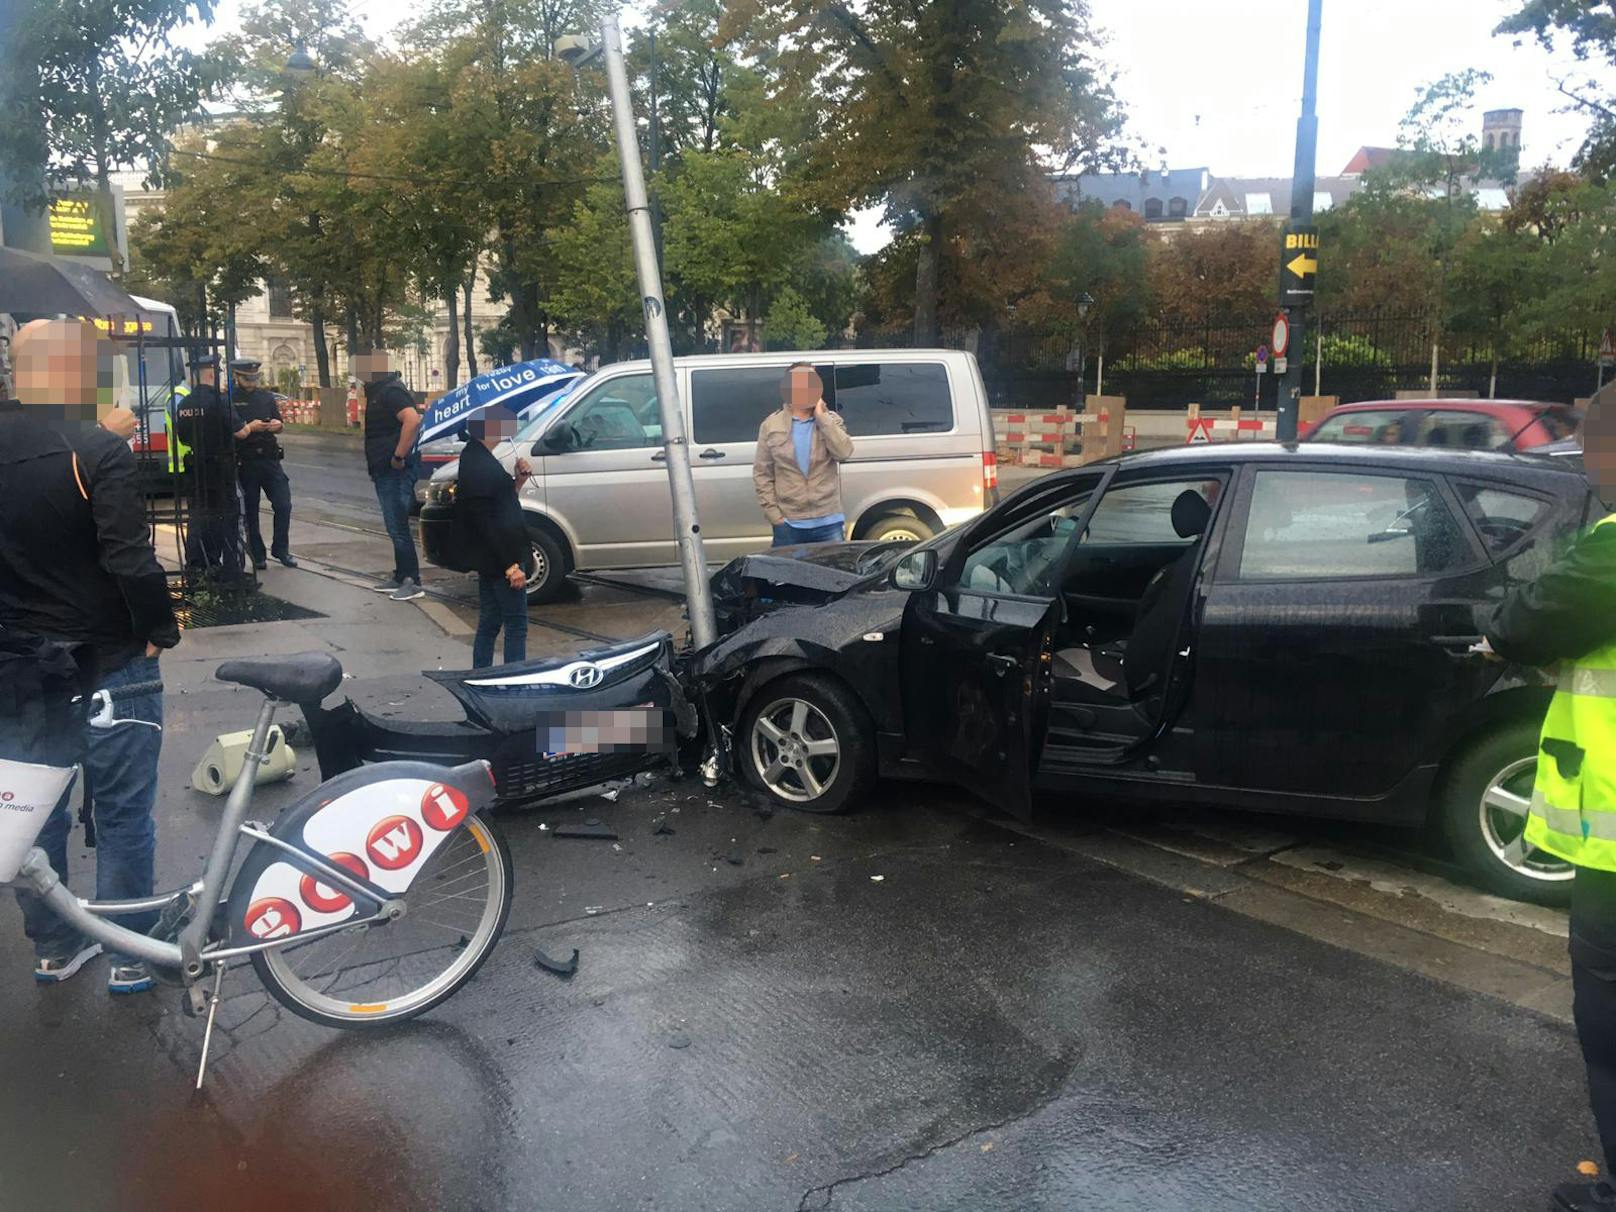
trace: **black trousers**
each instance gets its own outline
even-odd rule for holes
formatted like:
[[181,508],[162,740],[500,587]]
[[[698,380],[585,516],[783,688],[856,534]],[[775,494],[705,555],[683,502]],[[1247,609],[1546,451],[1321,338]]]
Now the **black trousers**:
[[205,570],[228,582],[237,580],[243,573],[241,511],[235,464],[219,462],[190,465],[186,479],[189,512],[185,548],[186,564],[194,570]]
[[1605,1175],[1616,1175],[1616,873],[1580,867],[1575,872],[1570,920],[1570,934],[1575,1022],[1585,1062],[1592,1109],[1605,1155]]
[[256,564],[265,561],[265,547],[261,531],[259,511],[260,492],[268,499],[272,510],[272,537],[269,553],[279,559],[289,555],[289,530],[291,515],[291,497],[289,481],[278,459],[243,458],[239,470],[246,536],[249,552]]

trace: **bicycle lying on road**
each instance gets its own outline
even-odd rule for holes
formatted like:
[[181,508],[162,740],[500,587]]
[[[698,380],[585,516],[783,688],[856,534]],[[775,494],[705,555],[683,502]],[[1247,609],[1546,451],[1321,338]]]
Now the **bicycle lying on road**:
[[[185,987],[188,1012],[207,1015],[196,1086],[203,1085],[224,973],[230,961],[248,958],[270,994],[303,1018],[335,1027],[366,1029],[415,1017],[446,1000],[472,977],[495,947],[509,915],[513,883],[508,849],[483,810],[494,801],[493,772],[485,760],[450,768],[417,761],[391,761],[360,767],[332,777],[281,813],[272,826],[247,819],[273,719],[280,704],[319,701],[341,682],[341,665],[330,655],[312,654],[273,660],[225,662],[217,678],[261,691],[265,696],[240,774],[233,786],[201,877],[182,889],[136,900],[90,902],[69,892],[35,842],[50,813],[71,788],[79,768],[0,761],[0,882],[27,885],[57,915],[108,948],[144,960],[161,976]],[[141,683],[91,695],[91,728],[157,725],[116,718],[116,703],[161,691],[161,683]],[[105,919],[156,910],[160,921],[150,934],[139,934]],[[245,839],[251,845],[233,876],[236,854]]]

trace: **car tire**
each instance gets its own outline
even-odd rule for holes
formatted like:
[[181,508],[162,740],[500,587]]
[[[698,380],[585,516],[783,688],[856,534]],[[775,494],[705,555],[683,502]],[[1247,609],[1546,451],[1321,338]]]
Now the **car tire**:
[[880,516],[867,528],[862,537],[868,541],[881,541],[906,540],[921,542],[931,538],[937,533],[935,528],[916,515],[908,512],[895,512]]
[[526,591],[529,604],[541,604],[551,602],[558,598],[566,581],[566,567],[565,558],[557,541],[544,530],[530,527],[528,531],[534,564],[534,572],[528,581]]
[[807,673],[788,675],[757,688],[743,714],[736,738],[736,759],[745,781],[774,805],[820,814],[841,813],[856,803],[873,787],[876,771],[873,723],[849,687],[828,675]]
[[[1525,826],[1524,811],[1530,800],[1540,728],[1536,722],[1522,721],[1493,729],[1469,743],[1450,766],[1439,791],[1440,824],[1455,858],[1489,890],[1513,899],[1557,906],[1568,905],[1571,891],[1571,866],[1538,850],[1524,854],[1517,863],[1506,857],[1507,847]],[[1509,811],[1487,806],[1489,796],[1496,803],[1508,803]]]

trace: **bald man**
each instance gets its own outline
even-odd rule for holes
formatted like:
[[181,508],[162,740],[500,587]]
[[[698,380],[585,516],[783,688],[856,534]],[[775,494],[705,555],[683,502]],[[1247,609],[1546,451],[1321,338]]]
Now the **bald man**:
[[[180,641],[165,576],[155,557],[137,482],[137,462],[127,442],[97,422],[112,411],[113,351],[110,342],[81,321],[37,321],[17,331],[10,348],[18,397],[0,403],[0,627],[15,636],[33,636],[78,646],[92,686],[108,689],[159,680],[158,653]],[[82,762],[92,786],[98,848],[96,900],[148,897],[153,889],[155,830],[152,820],[161,732],[139,726],[84,732]],[[19,893],[27,934],[35,946],[35,980],[54,984],[70,977],[101,950],[26,894]],[[70,821],[66,803],[58,806],[37,841],[65,880]],[[150,989],[153,977],[139,961],[114,955],[107,985],[116,994]],[[119,717],[162,724],[162,697],[153,693],[120,702]],[[17,732],[0,719],[0,750],[15,761],[29,758],[12,751]],[[156,915],[133,915],[122,920],[138,931],[154,925]]]

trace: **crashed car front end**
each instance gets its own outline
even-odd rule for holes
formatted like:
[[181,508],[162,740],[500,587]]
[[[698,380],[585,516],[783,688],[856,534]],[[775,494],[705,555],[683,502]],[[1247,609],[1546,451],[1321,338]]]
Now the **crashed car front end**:
[[870,709],[878,735],[898,733],[901,714],[898,692],[899,630],[908,594],[891,587],[886,575],[891,565],[913,543],[857,543],[781,549],[738,558],[713,575],[712,584],[720,640],[690,657],[685,683],[698,700],[712,743],[704,773],[710,780],[732,769],[732,731],[757,689],[774,679],[801,670],[824,671],[847,682]]

